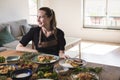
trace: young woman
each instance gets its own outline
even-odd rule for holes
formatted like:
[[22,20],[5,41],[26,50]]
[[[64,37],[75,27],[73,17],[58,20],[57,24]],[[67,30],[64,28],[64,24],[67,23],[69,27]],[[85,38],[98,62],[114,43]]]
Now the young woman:
[[[38,12],[37,20],[38,22],[38,27],[31,28],[29,32],[25,35],[23,37],[20,41],[21,42],[17,45],[16,50],[22,51],[37,52],[42,52],[48,54],[58,55],[61,58],[68,58],[68,56],[64,54],[65,46],[66,42],[64,36],[64,32],[56,27],[56,23],[55,14],[53,10],[47,7],[43,7],[39,9]],[[34,41],[35,49],[30,49],[25,47],[32,39],[33,43]]]

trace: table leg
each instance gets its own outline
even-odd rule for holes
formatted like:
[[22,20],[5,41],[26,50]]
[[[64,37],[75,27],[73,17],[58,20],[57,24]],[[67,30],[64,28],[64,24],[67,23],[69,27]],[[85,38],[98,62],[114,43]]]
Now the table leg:
[[79,59],[81,59],[81,44],[79,42]]

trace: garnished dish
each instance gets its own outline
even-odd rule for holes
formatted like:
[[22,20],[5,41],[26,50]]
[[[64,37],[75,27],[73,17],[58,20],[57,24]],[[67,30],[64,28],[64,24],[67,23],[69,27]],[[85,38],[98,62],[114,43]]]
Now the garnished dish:
[[71,75],[72,80],[99,80],[99,78],[98,74],[102,71],[102,67],[78,67],[74,69]]
[[99,80],[99,77],[97,76],[98,75],[92,72],[81,72],[77,74],[73,74],[72,77],[73,80]]
[[41,55],[39,56],[38,57],[38,61],[42,63],[52,62],[50,61],[55,60],[54,57],[54,56],[45,55]]
[[21,59],[27,61],[28,59],[28,61],[32,58],[38,55],[37,53],[28,52],[24,52],[24,53],[21,57]]
[[81,66],[85,66],[86,65],[86,61],[81,59],[75,58],[67,58],[69,59],[64,59],[60,61],[59,62],[60,65],[64,67],[73,68],[75,68]]
[[53,63],[59,60],[59,57],[54,55],[45,54],[41,54],[39,55],[38,55],[31,59],[33,60],[30,61],[41,64],[46,64]]
[[0,65],[0,74],[7,74],[11,71],[17,70],[16,69],[15,65],[3,64],[4,65]]
[[0,63],[4,63],[5,61],[5,57],[4,56],[0,56]]
[[54,72],[46,72],[40,71],[36,74],[40,77],[39,78],[43,79],[44,77],[44,79],[46,78],[49,79],[47,78],[51,79],[55,79],[56,80],[57,76],[58,75]]
[[39,67],[36,74],[38,79],[39,80],[39,79],[48,80],[46,79],[54,80],[58,80],[57,75],[58,74],[54,71],[53,70],[52,68],[51,70],[52,66],[48,65],[45,66]]
[[30,69],[34,70],[39,66],[35,63],[33,63],[29,61],[23,61],[25,62],[20,62],[22,63],[18,64],[18,69]]

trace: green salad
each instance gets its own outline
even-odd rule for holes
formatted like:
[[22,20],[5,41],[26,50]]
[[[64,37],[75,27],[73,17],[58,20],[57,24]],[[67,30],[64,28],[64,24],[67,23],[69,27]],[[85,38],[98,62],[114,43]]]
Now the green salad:
[[0,63],[4,63],[5,61],[5,57],[4,56],[0,56]]

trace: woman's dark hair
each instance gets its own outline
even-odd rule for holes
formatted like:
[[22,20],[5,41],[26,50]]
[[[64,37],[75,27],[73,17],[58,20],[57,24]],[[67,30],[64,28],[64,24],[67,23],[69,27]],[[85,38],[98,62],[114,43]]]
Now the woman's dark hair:
[[52,31],[53,29],[56,34],[56,19],[55,14],[53,10],[47,7],[42,7],[38,9],[41,10],[42,10],[46,12],[47,17],[51,17],[52,19],[50,23],[50,27]]

